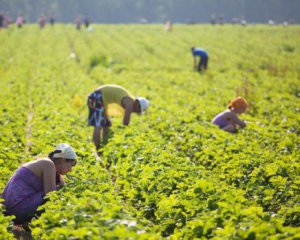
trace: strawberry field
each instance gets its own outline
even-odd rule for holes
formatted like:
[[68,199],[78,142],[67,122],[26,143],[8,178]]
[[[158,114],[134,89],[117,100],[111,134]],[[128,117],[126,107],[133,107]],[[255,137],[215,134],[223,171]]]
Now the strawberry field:
[[[300,239],[300,26],[271,26],[257,25],[243,26],[175,25],[172,32],[164,32],[162,25],[93,25],[93,31],[76,31],[73,25],[57,25],[40,30],[36,25],[27,25],[21,29],[14,27],[0,31],[0,188],[1,192],[12,174],[22,163],[47,155],[60,142],[66,142],[73,146],[78,156],[78,164],[66,178],[67,186],[60,191],[49,194],[49,200],[42,208],[46,210],[40,217],[32,221],[30,227],[34,239],[266,239]],[[133,95],[148,97],[150,104],[149,112],[141,116],[133,115],[130,126],[122,127],[122,118],[113,118],[112,132],[99,158],[92,143],[92,128],[87,126],[88,110],[86,104],[87,95],[102,84],[118,84],[129,90]],[[210,123],[213,117],[225,109],[228,101],[238,95],[244,96],[251,105],[249,112],[240,116],[247,122],[247,127],[234,134],[223,132]],[[193,70],[193,59],[190,49],[193,45],[207,49],[210,58],[207,72],[199,74]],[[5,216],[0,208],[0,234],[3,239],[13,239],[11,217]]]

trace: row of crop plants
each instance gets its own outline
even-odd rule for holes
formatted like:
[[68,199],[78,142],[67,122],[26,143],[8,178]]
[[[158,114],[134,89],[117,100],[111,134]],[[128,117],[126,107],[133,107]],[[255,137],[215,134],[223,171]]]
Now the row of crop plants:
[[[20,162],[31,160],[37,156],[47,155],[58,142],[69,142],[76,150],[80,160],[74,172],[67,180],[69,184],[63,191],[53,194],[53,198],[46,207],[47,211],[40,219],[35,222],[32,228],[33,237],[40,237],[48,239],[70,238],[72,236],[78,238],[93,236],[111,237],[126,234],[133,237],[138,234],[147,236],[141,223],[134,219],[123,207],[123,202],[118,197],[107,170],[101,165],[96,157],[92,146],[88,138],[91,131],[87,131],[85,101],[87,88],[82,87],[86,82],[86,75],[70,57],[69,43],[65,35],[56,36],[49,32],[39,32],[25,29],[22,36],[17,36],[29,44],[22,44],[17,52],[11,52],[12,57],[17,58],[21,65],[13,64],[3,70],[3,90],[1,98],[3,107],[1,117],[5,126],[1,128],[3,140],[3,155],[1,165],[2,172],[6,173],[1,180],[1,189],[18,166]],[[4,216],[2,225],[3,234],[8,234],[5,230],[10,218]],[[12,47],[18,43],[11,41]],[[62,30],[57,34],[64,34]],[[9,144],[5,144],[6,137]],[[14,79],[8,75],[13,74]],[[26,52],[26,57],[21,53]],[[16,31],[10,34],[18,34]],[[18,73],[20,77],[16,80]]]
[[[224,58],[228,65],[228,69],[213,70],[201,78],[190,73],[172,71],[162,64],[156,64],[157,74],[151,73],[151,79],[143,81],[150,90],[147,94],[153,102],[151,116],[147,115],[147,124],[140,120],[137,127],[114,135],[114,139],[106,146],[105,155],[107,161],[115,163],[111,168],[117,178],[117,183],[126,201],[137,209],[137,214],[153,221],[163,236],[194,237],[216,237],[264,238],[270,236],[285,238],[298,234],[299,214],[298,200],[299,190],[299,164],[297,160],[299,156],[299,134],[298,125],[299,101],[296,94],[299,69],[295,64],[299,59],[294,51],[284,51],[281,47],[289,45],[296,48],[295,33],[287,32],[287,36],[281,40],[282,34],[273,40],[273,44],[266,45],[262,38],[274,34],[276,30],[266,33],[261,33],[262,29],[256,32],[258,36],[254,36],[252,31],[242,30],[245,38],[240,42],[225,38],[231,31],[223,32],[225,41],[231,40],[230,44],[214,42],[215,47],[223,44]],[[238,87],[247,87],[253,112],[244,117],[250,124],[240,135],[231,136],[212,127],[209,122],[215,113],[225,107],[224,96],[232,96]],[[235,57],[242,63],[241,57],[237,57],[239,51],[251,68],[245,73],[244,69],[236,69],[231,59]],[[269,61],[277,70],[273,71],[262,66],[260,52],[263,48],[268,53]],[[155,45],[154,52],[168,52],[179,41],[175,38],[169,49]],[[132,84],[141,81],[133,68],[131,74],[127,73]],[[174,58],[161,61],[166,62],[177,61],[185,65],[185,58]],[[250,39],[249,49],[244,50],[247,38]],[[120,83],[126,84],[127,78],[123,79],[120,73]],[[135,43],[139,38],[133,35],[131,42]],[[216,99],[222,104],[222,108],[216,104]],[[153,38],[152,32],[147,38]],[[284,67],[289,70],[283,72]],[[284,62],[287,57],[290,61]],[[122,46],[122,41],[117,42]]]
[[[0,36],[7,42],[7,48],[1,49],[1,89],[1,122],[1,138],[7,139],[1,155],[0,167],[7,173],[1,180],[1,188],[20,162],[29,160],[37,155],[47,154],[57,142],[67,141],[75,148],[80,158],[78,165],[67,179],[69,185],[61,191],[51,194],[51,200],[45,206],[46,212],[32,224],[33,236],[48,239],[116,238],[120,237],[149,239],[162,237],[185,238],[204,237],[252,239],[269,237],[286,238],[299,235],[299,208],[297,204],[299,193],[299,144],[299,114],[296,84],[299,79],[299,68],[294,64],[300,61],[295,50],[284,51],[284,56],[277,54],[283,46],[298,49],[295,41],[296,31],[278,29],[266,30],[262,27],[246,29],[218,28],[191,26],[179,26],[171,33],[162,32],[160,26],[131,25],[127,26],[95,26],[94,32],[77,32],[69,26],[56,26],[53,30],[22,29],[22,33],[14,30]],[[146,115],[139,117],[134,116],[130,128],[120,127],[120,120],[114,119],[113,133],[101,159],[96,156],[90,140],[91,129],[86,127],[87,110],[85,104],[87,94],[102,83],[115,83],[125,86],[134,94],[145,96],[150,100],[150,110]],[[229,135],[220,131],[210,124],[211,117],[226,107],[226,101],[232,97],[237,88],[248,87],[249,101],[253,105],[250,114],[243,117],[250,125],[238,135]],[[192,59],[189,47],[194,44],[208,46],[211,53],[211,70],[200,76],[192,71]],[[263,49],[267,53],[273,66],[263,67],[259,55]],[[263,39],[278,34],[272,40],[272,44],[266,45]],[[9,220],[6,216],[1,224],[4,233]],[[292,61],[284,62],[287,57]]]
[[[25,158],[26,142],[26,131],[28,119],[29,105],[29,98],[26,93],[26,90],[28,86],[28,81],[24,80],[24,76],[28,77],[30,74],[26,67],[30,66],[29,62],[24,64],[21,59],[25,56],[29,56],[24,52],[17,52],[17,48],[18,44],[26,44],[26,40],[22,38],[20,32],[16,37],[20,39],[17,44],[16,39],[11,39],[11,36],[1,33],[1,42],[6,43],[10,41],[11,45],[0,48],[1,53],[0,76],[1,79],[0,84],[0,107],[0,139],[1,137],[0,146],[0,169],[1,173],[0,182],[0,189],[3,189],[7,181],[12,173]],[[1,205],[0,235],[4,238],[9,238],[13,235],[6,230],[12,218],[3,216],[3,208]]]

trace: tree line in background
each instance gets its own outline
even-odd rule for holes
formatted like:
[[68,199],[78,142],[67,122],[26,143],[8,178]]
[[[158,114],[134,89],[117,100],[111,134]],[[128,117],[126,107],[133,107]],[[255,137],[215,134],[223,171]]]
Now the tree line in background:
[[169,20],[173,22],[184,23],[195,23],[208,22],[216,19],[220,19],[229,22],[236,18],[245,20],[249,22],[267,22],[270,18],[276,22],[289,21],[299,23],[300,19],[299,8],[300,10],[300,0],[200,0],[100,0],[25,0],[0,0],[0,10],[4,13],[10,14],[11,18],[17,18],[17,15],[23,14],[27,22],[36,22],[41,14],[48,17],[53,16],[59,22],[73,22],[76,16],[80,15],[89,17],[93,22],[106,23],[111,23],[162,22]]

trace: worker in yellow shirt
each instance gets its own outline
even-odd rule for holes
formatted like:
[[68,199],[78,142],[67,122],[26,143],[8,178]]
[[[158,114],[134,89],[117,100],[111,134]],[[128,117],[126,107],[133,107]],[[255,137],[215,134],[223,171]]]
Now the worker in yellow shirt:
[[109,116],[123,116],[123,125],[129,125],[130,121],[131,113],[136,113],[140,114],[147,110],[149,105],[147,98],[138,97],[136,98],[131,95],[127,90],[120,86],[116,85],[103,85],[98,88],[92,93],[88,97],[88,102],[87,102],[89,110],[88,125],[90,126],[94,126],[93,136],[93,140],[95,145],[97,149],[101,148],[101,135],[103,140],[107,136],[110,126],[112,125]]

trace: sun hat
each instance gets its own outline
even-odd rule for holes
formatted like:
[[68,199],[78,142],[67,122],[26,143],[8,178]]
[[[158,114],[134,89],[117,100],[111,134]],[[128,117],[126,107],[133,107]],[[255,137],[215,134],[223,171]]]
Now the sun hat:
[[60,158],[76,160],[76,154],[72,147],[69,145],[65,143],[61,143],[59,144],[58,144],[55,150],[62,151],[58,153],[56,153],[52,156],[55,158]]
[[137,101],[140,103],[141,109],[141,113],[145,112],[148,108],[149,107],[149,103],[147,99],[142,97],[137,97]]
[[228,105],[229,109],[230,107],[235,108],[239,108],[241,107],[248,108],[248,103],[244,98],[239,96],[240,97],[237,97],[230,101],[230,103]]

